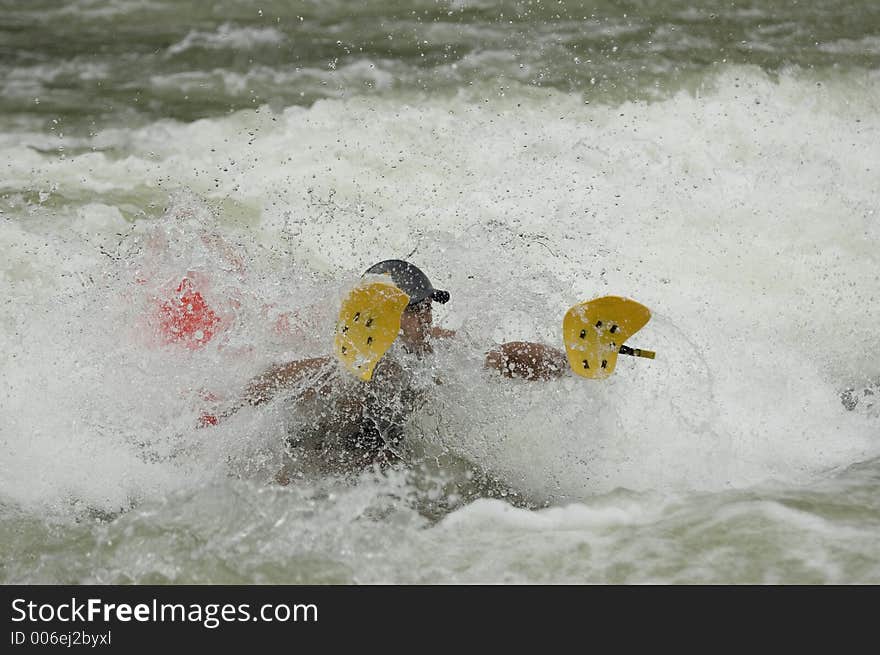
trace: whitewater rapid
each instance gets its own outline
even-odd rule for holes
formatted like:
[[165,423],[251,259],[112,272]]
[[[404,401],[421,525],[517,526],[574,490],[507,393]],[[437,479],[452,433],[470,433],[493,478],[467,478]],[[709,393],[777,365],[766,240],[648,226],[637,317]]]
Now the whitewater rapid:
[[[538,504],[580,501],[619,488],[643,491],[720,491],[768,483],[804,484],[880,453],[877,413],[845,410],[840,392],[880,375],[880,353],[872,346],[878,321],[878,100],[877,73],[855,71],[833,78],[792,70],[776,76],[748,67],[729,67],[706,77],[698,89],[652,103],[597,104],[553,90],[523,87],[511,95],[474,87],[452,96],[322,100],[309,107],[259,108],[186,124],[164,119],[138,129],[105,129],[88,138],[8,132],[0,142],[4,187],[0,235],[3,294],[0,494],[5,502],[39,511],[89,507],[112,512],[231,477],[271,480],[287,419],[278,405],[244,411],[223,426],[197,428],[203,390],[232,399],[268,363],[326,353],[339,295],[370,263],[389,257],[410,258],[453,296],[434,316],[460,336],[432,362],[446,382],[409,429],[425,449],[449,450],[471,459]],[[632,341],[657,351],[657,360],[621,361],[613,378],[602,384],[573,378],[541,386],[495,379],[481,369],[482,353],[496,342],[523,339],[559,344],[561,315],[574,303],[607,294],[630,296],[654,310],[653,320]],[[168,293],[188,271],[211,278],[210,301],[224,308],[229,330],[201,351],[155,345],[143,328],[151,294]],[[219,235],[228,248],[217,247],[204,235]]]

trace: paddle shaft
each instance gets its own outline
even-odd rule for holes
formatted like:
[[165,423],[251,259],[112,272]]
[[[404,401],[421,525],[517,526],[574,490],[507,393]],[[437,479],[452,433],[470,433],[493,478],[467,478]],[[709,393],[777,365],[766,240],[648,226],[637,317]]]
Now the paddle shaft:
[[619,354],[641,357],[651,359],[655,359],[655,352],[647,350],[635,348],[631,348],[627,346],[623,345],[619,348]]

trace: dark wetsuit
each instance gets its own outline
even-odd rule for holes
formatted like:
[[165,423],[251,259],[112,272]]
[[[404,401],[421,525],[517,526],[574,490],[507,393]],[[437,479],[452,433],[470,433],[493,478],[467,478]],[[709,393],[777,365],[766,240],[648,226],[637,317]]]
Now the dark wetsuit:
[[385,465],[399,460],[406,422],[424,398],[427,390],[421,387],[412,371],[417,362],[415,358],[393,348],[377,367],[371,381],[362,383],[336,367],[335,362],[327,365],[333,369],[324,372],[329,378],[330,392],[298,400],[294,409],[288,439],[288,452],[294,460],[302,460],[324,472],[344,472],[362,469],[373,464]]

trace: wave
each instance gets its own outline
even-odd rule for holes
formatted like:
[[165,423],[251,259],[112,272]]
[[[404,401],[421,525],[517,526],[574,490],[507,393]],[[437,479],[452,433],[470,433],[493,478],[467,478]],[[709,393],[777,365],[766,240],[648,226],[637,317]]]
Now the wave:
[[[261,365],[326,351],[337,294],[374,260],[408,256],[454,296],[435,316],[460,334],[458,345],[436,358],[447,382],[411,426],[412,439],[430,449],[456,451],[539,502],[565,503],[621,487],[644,490],[739,488],[772,480],[802,482],[877,454],[877,416],[846,410],[839,392],[880,373],[880,354],[870,346],[880,317],[877,274],[880,237],[875,189],[878,131],[876,73],[862,72],[827,78],[794,70],[775,77],[750,67],[730,67],[665,101],[599,105],[553,90],[519,87],[502,95],[480,87],[449,95],[322,100],[310,108],[258,109],[186,124],[164,120],[142,128],[105,130],[91,140],[94,151],[66,156],[34,150],[26,136],[1,139],[5,168],[0,239],[8,256],[0,266],[6,314],[0,326],[3,358],[0,495],[28,507],[122,507],[229,475],[269,479],[290,419],[281,405],[246,411],[222,427],[197,428],[203,388],[233,397]],[[497,341],[528,339],[556,343],[562,313],[574,302],[605,294],[632,296],[655,311],[636,344],[658,351],[656,362],[623,362],[605,385],[575,379],[540,386],[496,380],[479,370],[483,351]],[[143,322],[153,296],[170,293],[191,273],[211,278],[211,303],[224,305],[229,323],[223,339],[198,352],[150,344]],[[219,249],[211,234],[219,235],[237,255]]]
[[183,39],[168,47],[166,51],[170,57],[197,48],[212,50],[230,49],[235,50],[244,50],[269,45],[279,45],[285,42],[287,38],[284,33],[271,27],[238,27],[225,22],[212,31],[191,30]]

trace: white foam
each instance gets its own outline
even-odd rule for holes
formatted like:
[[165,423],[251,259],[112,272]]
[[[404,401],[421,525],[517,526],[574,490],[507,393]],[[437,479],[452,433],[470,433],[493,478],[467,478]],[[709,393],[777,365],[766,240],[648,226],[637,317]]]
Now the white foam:
[[874,35],[870,35],[857,39],[838,39],[830,42],[818,44],[818,49],[824,52],[835,54],[854,55],[868,56],[880,54],[880,36]]
[[364,59],[354,61],[343,66],[322,68],[312,67],[291,67],[277,68],[265,66],[253,66],[245,74],[220,68],[208,71],[190,71],[168,74],[151,75],[150,84],[158,91],[173,91],[191,94],[208,94],[218,91],[224,94],[247,96],[258,90],[262,97],[271,96],[273,89],[286,89],[294,85],[301,90],[301,95],[314,94],[320,97],[346,97],[349,88],[389,89],[393,83],[395,66],[393,62],[375,62]]
[[237,50],[245,50],[267,45],[281,45],[286,39],[285,35],[277,29],[270,27],[242,27],[224,23],[212,31],[191,30],[182,40],[174,44],[167,49],[168,55],[176,55],[194,48],[200,48],[216,50],[224,49]]
[[611,502],[588,505],[579,503],[533,511],[514,507],[504,501],[491,499],[480,499],[446,516],[440,525],[445,529],[465,530],[470,529],[506,529],[521,532],[541,532],[549,530],[589,530],[599,528],[612,528],[643,524],[658,518],[658,508],[650,508],[643,502],[621,502],[621,498]]

